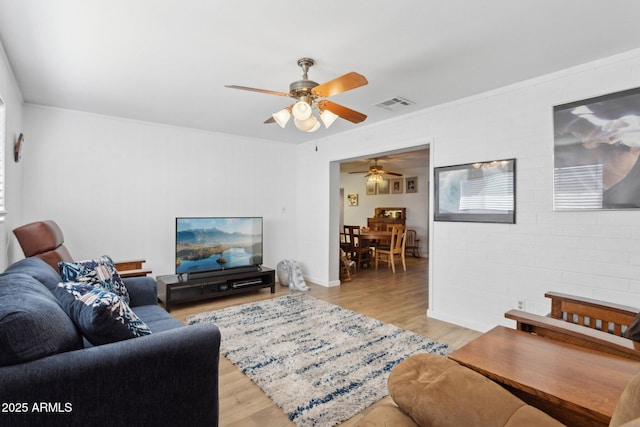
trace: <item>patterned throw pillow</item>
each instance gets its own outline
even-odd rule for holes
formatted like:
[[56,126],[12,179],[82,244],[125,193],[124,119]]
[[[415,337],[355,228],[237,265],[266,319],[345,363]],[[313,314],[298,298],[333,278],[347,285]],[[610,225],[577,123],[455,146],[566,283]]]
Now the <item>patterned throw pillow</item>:
[[82,283],[60,283],[54,290],[55,295],[68,315],[89,341],[94,345],[99,345],[151,334],[151,330],[131,309],[121,297],[100,287],[95,287]]
[[73,262],[62,262],[58,263],[61,277],[64,282],[76,282],[86,284],[95,287],[100,287],[121,297],[126,304],[130,304],[130,298],[127,289],[115,267],[115,264],[109,256],[104,255],[96,259],[92,259]]

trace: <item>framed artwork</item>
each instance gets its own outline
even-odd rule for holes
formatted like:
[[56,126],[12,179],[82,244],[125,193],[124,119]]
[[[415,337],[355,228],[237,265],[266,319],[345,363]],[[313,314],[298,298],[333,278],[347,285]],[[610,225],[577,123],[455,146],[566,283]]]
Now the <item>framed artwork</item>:
[[434,168],[434,221],[468,222],[515,223],[515,159],[493,161]]
[[553,111],[554,129],[554,210],[631,209],[640,209],[640,88],[624,91],[556,106]]
[[350,206],[358,206],[358,194],[356,193],[350,193],[348,194],[347,195],[347,205]]
[[403,181],[405,181],[401,178],[397,178],[399,179],[391,179],[390,182],[391,194],[402,194],[403,192]]
[[367,182],[366,183],[366,195],[376,195],[376,185],[375,183]]
[[387,179],[383,179],[382,181],[377,184],[377,194],[389,194],[389,180]]
[[418,186],[417,177],[410,177],[405,179],[406,188],[405,192],[408,193],[417,193],[418,191]]

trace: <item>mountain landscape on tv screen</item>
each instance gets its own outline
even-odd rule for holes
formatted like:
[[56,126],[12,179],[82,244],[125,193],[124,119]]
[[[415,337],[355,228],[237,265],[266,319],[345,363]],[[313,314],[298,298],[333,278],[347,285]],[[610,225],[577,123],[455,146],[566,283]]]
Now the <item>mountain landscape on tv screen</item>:
[[261,264],[262,256],[262,249],[261,234],[248,234],[237,232],[227,232],[214,227],[207,229],[192,229],[177,232],[176,241],[176,269],[177,273],[207,270],[215,270],[235,267]]

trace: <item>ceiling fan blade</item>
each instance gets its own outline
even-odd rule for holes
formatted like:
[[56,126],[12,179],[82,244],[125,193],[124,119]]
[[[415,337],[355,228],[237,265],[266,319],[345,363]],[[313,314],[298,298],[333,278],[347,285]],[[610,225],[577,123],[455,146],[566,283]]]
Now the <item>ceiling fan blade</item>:
[[353,89],[369,84],[368,83],[367,79],[362,75],[355,72],[351,72],[315,87],[311,91],[313,94],[319,97],[328,97]]
[[403,176],[402,174],[393,172],[385,171],[379,171],[379,173],[388,175],[399,176]]
[[273,116],[270,116],[266,121],[265,119],[264,124],[276,123],[275,122],[275,118],[274,120]]
[[292,95],[288,93],[273,91],[267,90],[248,87],[243,86],[231,85],[225,85],[225,87],[230,88],[244,90],[262,93],[275,95],[282,96],[291,97]]
[[348,172],[351,174],[368,173],[371,172],[367,170],[368,171],[358,171]]
[[328,110],[344,119],[349,121],[353,123],[359,123],[365,120],[367,116],[361,113],[338,104],[326,100],[322,100],[317,103],[318,107],[323,110]]

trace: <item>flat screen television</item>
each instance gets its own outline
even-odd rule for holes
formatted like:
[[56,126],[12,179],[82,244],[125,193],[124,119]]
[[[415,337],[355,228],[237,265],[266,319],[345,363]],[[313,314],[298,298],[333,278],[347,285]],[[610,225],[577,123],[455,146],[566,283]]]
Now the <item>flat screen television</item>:
[[263,217],[177,217],[176,222],[176,274],[189,273],[215,273],[223,270],[258,267],[262,264],[263,256]]

